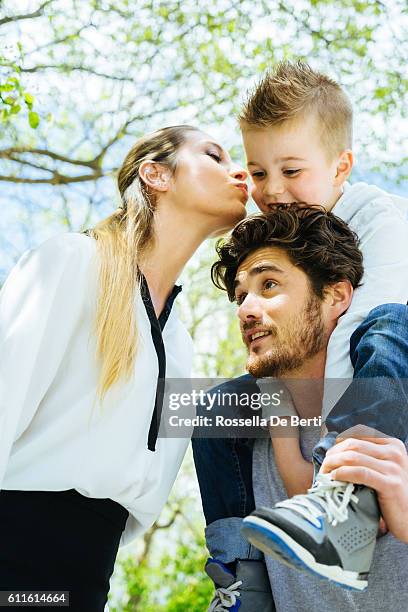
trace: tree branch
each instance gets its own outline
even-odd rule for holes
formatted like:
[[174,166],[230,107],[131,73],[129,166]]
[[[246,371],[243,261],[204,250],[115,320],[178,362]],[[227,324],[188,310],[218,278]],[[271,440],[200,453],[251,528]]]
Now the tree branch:
[[156,523],[155,526],[157,530],[170,528],[174,523],[176,520],[178,516],[182,515],[181,509],[180,508],[176,508],[173,513],[173,514],[169,520],[165,523],[160,524]]
[[78,37],[82,31],[90,27],[96,27],[92,24],[87,24],[82,26],[77,30],[73,33],[68,34],[62,38],[49,41],[49,42],[39,46],[26,53],[26,56],[31,55],[51,46],[55,46],[61,44]]
[[53,173],[51,177],[37,178],[33,178],[9,175],[0,175],[0,181],[16,183],[61,185],[65,184],[89,181],[94,181],[101,177],[112,173],[110,169],[102,169],[102,165],[104,157],[109,149],[121,138],[126,134],[129,126],[133,123],[139,120],[151,117],[160,112],[169,112],[178,108],[177,103],[167,108],[156,108],[150,113],[142,115],[135,115],[122,124],[111,139],[104,145],[93,159],[87,161],[75,159],[56,153],[47,149],[16,147],[10,147],[0,150],[0,158],[6,159],[28,165],[33,165],[26,160],[17,158],[16,155],[28,154],[44,156],[65,163],[75,166],[81,166],[91,169],[93,173],[74,176],[67,175],[44,167],[43,169]]
[[52,172],[52,177],[48,179],[45,178],[33,179],[26,177],[19,177],[0,175],[0,181],[29,184],[44,184],[59,185],[89,181],[93,181],[105,175],[102,171],[96,171],[92,174],[73,176],[63,175],[57,172],[50,171]]
[[27,68],[20,67],[20,71],[23,73],[34,73],[43,70],[53,69],[67,73],[76,71],[85,72],[99,77],[116,81],[125,82],[133,82],[135,78],[130,77],[111,75],[99,72],[89,67],[83,66],[72,66],[65,64],[40,64],[35,66]]
[[[94,160],[89,160],[89,161],[74,159],[65,156],[45,149],[30,148],[20,147],[11,147],[4,149],[0,150],[0,158],[11,159],[16,154],[27,154],[40,155],[48,157],[55,160],[71,164],[72,165],[76,165],[88,167],[95,169],[97,168],[97,164],[94,163]],[[22,160],[14,159],[14,161],[24,161]]]
[[295,21],[304,28],[312,35],[316,36],[322,40],[328,49],[333,41],[324,36],[321,30],[316,30],[311,27],[306,19],[302,18],[295,10],[291,9],[283,2],[279,0],[278,6],[280,10],[288,15]]
[[32,162],[26,161],[28,160],[21,159],[12,155],[11,154],[9,158],[8,156],[8,160],[16,162],[21,164],[27,166],[34,168],[38,170],[49,172],[53,172],[54,171],[44,166],[41,166]]
[[37,10],[31,13],[15,15],[13,16],[7,16],[0,20],[0,26],[12,22],[39,17],[43,15],[44,8],[54,0],[47,0],[43,2]]

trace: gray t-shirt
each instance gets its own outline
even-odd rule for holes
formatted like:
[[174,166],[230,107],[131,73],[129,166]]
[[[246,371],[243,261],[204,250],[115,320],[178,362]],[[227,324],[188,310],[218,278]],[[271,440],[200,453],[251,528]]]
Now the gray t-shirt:
[[[377,540],[373,562],[371,567],[368,588],[362,593],[347,590],[326,581],[290,568],[266,556],[266,562],[277,612],[310,612],[314,610],[321,612],[388,612],[392,610],[408,610],[408,545],[401,542],[388,533]],[[276,503],[287,498],[287,494],[275,464],[272,443],[267,439],[260,439],[255,442],[253,461],[253,482],[256,506],[272,506]],[[319,439],[319,428],[302,428],[300,434],[302,453],[306,460],[311,460],[312,449]]]

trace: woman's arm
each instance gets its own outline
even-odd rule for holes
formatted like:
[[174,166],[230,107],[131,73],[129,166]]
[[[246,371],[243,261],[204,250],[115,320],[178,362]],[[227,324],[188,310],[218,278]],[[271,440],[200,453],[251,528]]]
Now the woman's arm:
[[321,472],[330,473],[333,479],[347,481],[368,486],[376,490],[382,515],[388,529],[392,534],[403,542],[408,543],[408,457],[405,445],[398,439],[386,437],[386,438],[374,437],[376,438],[350,438],[340,441],[329,450],[322,465]]
[[0,490],[13,443],[29,425],[40,403],[51,384],[77,325],[83,316],[83,306],[87,293],[91,290],[89,268],[93,251],[91,239],[79,234],[63,234],[46,241],[38,248],[23,255],[8,277],[0,293]]

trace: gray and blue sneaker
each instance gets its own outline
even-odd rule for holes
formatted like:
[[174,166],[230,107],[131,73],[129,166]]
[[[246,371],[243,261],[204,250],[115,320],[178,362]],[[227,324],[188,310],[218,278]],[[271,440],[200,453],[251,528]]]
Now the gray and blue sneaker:
[[312,487],[307,494],[297,495],[292,498],[276,504],[272,509],[260,508],[244,519],[242,532],[249,542],[266,554],[294,568],[320,576],[346,588],[361,591],[365,589],[375,546],[379,523],[380,513],[376,494],[371,488],[341,481],[332,480],[328,474],[318,474]]
[[275,608],[266,567],[263,561],[251,560],[237,560],[235,572],[231,571],[225,564],[215,559],[209,558],[204,569],[214,583],[216,590],[207,612],[275,612]]

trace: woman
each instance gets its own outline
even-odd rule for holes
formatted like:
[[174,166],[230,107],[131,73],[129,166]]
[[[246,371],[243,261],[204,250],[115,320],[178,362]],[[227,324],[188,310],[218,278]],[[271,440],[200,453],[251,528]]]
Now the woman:
[[162,398],[160,380],[165,376],[181,378],[190,376],[191,340],[171,306],[180,288],[173,285],[188,260],[205,238],[228,230],[245,215],[247,173],[232,163],[227,153],[207,135],[187,125],[162,129],[139,140],[128,154],[117,176],[122,205],[111,215],[84,234],[67,233],[47,241],[37,249],[24,255],[7,279],[0,297],[0,590],[70,590],[70,609],[94,612],[103,610],[119,542],[127,542],[154,522],[166,500],[181,463],[188,440],[157,438]]

